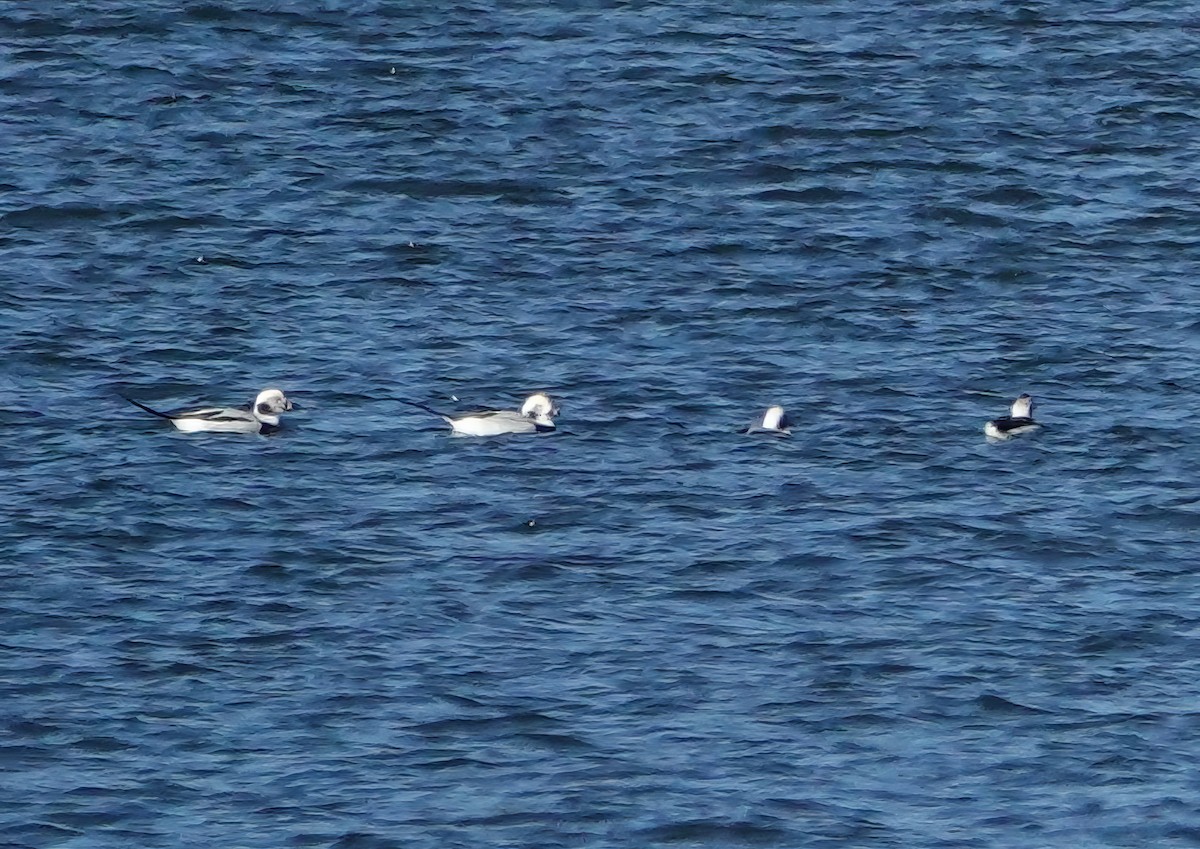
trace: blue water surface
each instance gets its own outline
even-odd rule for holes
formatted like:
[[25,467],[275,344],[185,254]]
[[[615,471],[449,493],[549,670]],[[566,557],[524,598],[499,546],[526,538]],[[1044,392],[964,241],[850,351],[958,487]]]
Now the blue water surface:
[[[0,7],[0,505],[0,847],[330,847],[336,849],[491,847],[1185,847],[1200,844],[1195,765],[1200,756],[1200,583],[1196,575],[1200,321],[1197,317],[1200,6],[1195,3],[891,2],[433,3],[99,0]],[[241,402],[276,385],[301,405],[274,437],[182,434],[120,400],[122,392],[155,406]],[[513,406],[538,389],[562,401],[557,434],[523,438],[462,439],[406,399],[449,410]],[[991,445],[981,429],[1023,391],[1036,396],[1043,431]],[[798,421],[791,439],[739,435],[757,411],[778,402]]]

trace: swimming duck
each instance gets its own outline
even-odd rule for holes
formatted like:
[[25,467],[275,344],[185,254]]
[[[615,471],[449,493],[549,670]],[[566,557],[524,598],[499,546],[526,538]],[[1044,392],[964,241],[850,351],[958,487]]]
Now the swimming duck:
[[222,407],[184,408],[164,412],[153,409],[131,398],[123,396],[129,402],[151,414],[171,421],[179,431],[190,432],[268,433],[277,429],[280,423],[280,414],[294,409],[292,403],[279,389],[266,389],[259,393],[252,405],[236,408]]
[[452,415],[435,410],[423,404],[410,401],[404,402],[442,418],[451,425],[453,432],[473,436],[550,432],[556,429],[553,418],[560,410],[547,394],[539,392],[529,396],[519,411],[483,411],[459,415]]

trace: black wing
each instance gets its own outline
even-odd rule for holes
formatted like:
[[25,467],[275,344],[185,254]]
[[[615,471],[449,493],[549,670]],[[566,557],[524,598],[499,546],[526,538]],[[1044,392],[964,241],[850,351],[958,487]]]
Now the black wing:
[[250,421],[254,418],[248,409],[244,410],[233,408],[204,408],[200,409],[182,409],[170,412],[173,418],[191,418],[217,422],[228,421]]
[[997,419],[992,422],[993,426],[1000,432],[1006,432],[1024,427],[1033,426],[1037,424],[1032,418],[1026,417],[1018,417],[1006,416]]

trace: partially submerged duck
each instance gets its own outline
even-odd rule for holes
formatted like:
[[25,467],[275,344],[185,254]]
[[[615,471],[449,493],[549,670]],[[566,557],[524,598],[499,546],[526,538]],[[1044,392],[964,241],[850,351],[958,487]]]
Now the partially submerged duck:
[[759,433],[766,433],[785,436],[790,436],[791,428],[793,424],[782,406],[775,405],[770,407],[751,425],[741,431],[746,434]]
[[991,439],[1007,439],[1018,434],[1030,432],[1041,427],[1033,418],[1034,400],[1029,394],[1022,394],[1012,404],[1010,414],[987,422],[984,427],[985,434]]

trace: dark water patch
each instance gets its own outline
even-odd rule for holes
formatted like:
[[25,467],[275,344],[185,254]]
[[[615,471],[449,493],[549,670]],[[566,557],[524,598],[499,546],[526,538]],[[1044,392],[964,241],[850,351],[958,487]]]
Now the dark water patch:
[[567,198],[553,189],[535,184],[504,180],[480,181],[375,180],[368,181],[360,180],[347,185],[350,190],[382,193],[392,195],[406,195],[416,200],[427,200],[447,198],[496,197],[515,204],[559,205],[568,203]]
[[74,748],[87,752],[98,753],[105,753],[126,750],[135,747],[131,743],[111,737],[88,737],[76,741],[71,744]]
[[0,215],[0,223],[11,227],[35,229],[46,229],[58,227],[68,227],[78,224],[91,223],[112,217],[116,212],[110,208],[102,207],[81,203],[69,203],[58,205],[37,205],[10,211]]
[[746,821],[725,822],[704,820],[696,820],[666,824],[643,830],[639,834],[639,839],[658,841],[671,844],[682,843],[693,845],[785,845],[796,837],[788,829],[777,826],[768,826]]
[[329,845],[332,849],[402,849],[403,844],[393,839],[376,834],[364,832],[349,832],[342,835]]
[[524,733],[530,733],[540,729],[550,729],[557,725],[556,721],[548,717],[534,713],[522,713],[510,715],[473,719],[469,718],[440,720],[421,724],[410,730],[425,734],[438,735],[445,734],[452,736],[465,733],[469,734],[480,733],[492,734],[503,732],[510,729]]
[[[230,223],[222,216],[184,216],[159,213],[133,215],[121,222],[120,226],[143,230],[149,232],[159,232],[209,228]],[[220,262],[221,258],[213,256],[204,256],[201,264]]]
[[1048,712],[1039,708],[1017,703],[1000,696],[990,694],[986,694],[977,698],[976,703],[980,709],[986,713],[1009,715],[1042,714]]
[[806,189],[773,189],[764,191],[755,195],[756,200],[771,203],[786,203],[817,204],[847,202],[860,194],[821,187],[815,187]]

